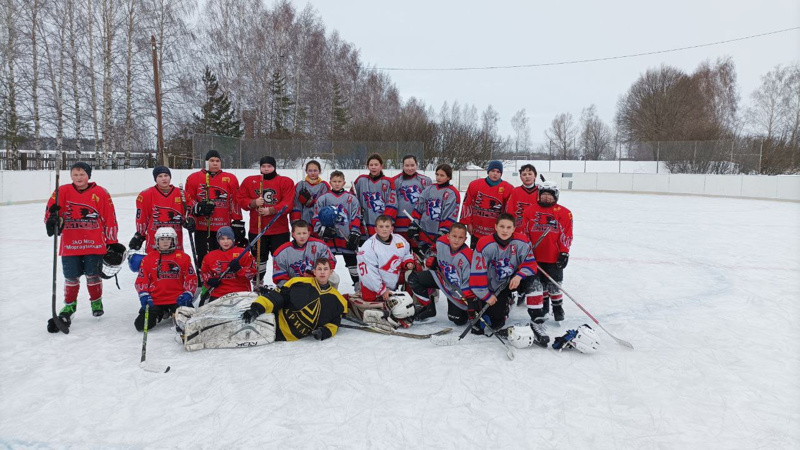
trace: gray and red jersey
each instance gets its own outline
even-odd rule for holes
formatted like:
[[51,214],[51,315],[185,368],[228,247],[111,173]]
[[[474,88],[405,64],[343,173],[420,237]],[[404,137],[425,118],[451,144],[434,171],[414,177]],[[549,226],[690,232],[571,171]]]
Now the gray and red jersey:
[[[290,222],[302,219],[310,224],[314,215],[315,205],[319,198],[330,190],[329,184],[322,180],[314,184],[310,183],[307,178],[295,184],[295,193],[293,207],[290,217]],[[300,192],[305,188],[311,196],[303,205],[300,200]]]
[[[464,295],[469,292],[469,281],[471,273],[471,266],[473,255],[473,250],[468,247],[465,242],[457,251],[453,252],[451,248],[448,235],[444,235],[436,241],[436,249],[435,256],[440,270],[433,271],[435,281],[437,285],[445,294],[450,302],[454,303],[458,307],[463,310],[467,310],[467,304],[464,300]],[[455,291],[456,288],[460,292]]]
[[313,272],[316,260],[320,258],[326,258],[330,260],[331,269],[335,269],[335,259],[325,243],[318,239],[312,237],[302,246],[298,246],[294,241],[285,243],[276,250],[273,256],[273,281],[276,285],[281,286],[287,281],[295,277],[304,277]]
[[474,296],[481,300],[486,301],[492,295],[497,295],[500,287],[506,280],[510,280],[513,276],[518,275],[523,279],[536,274],[537,267],[530,243],[525,235],[521,233],[515,233],[505,242],[501,242],[498,236],[494,234],[480,238],[473,253],[469,289]]
[[416,207],[412,213],[413,217],[419,221],[422,229],[425,233],[420,233],[420,240],[429,244],[433,244],[433,239],[437,236],[441,230],[449,232],[451,226],[457,221],[460,202],[460,195],[456,188],[448,183],[444,185],[435,184],[427,187],[422,193]]
[[377,217],[384,214],[396,221],[397,215],[397,203],[395,190],[393,181],[381,172],[378,177],[373,178],[367,174],[360,175],[352,184],[351,191],[359,201],[362,212],[362,234],[375,235],[375,221]]
[[336,222],[336,227],[338,232],[336,237],[327,241],[328,246],[335,254],[354,254],[355,252],[347,248],[347,239],[352,231],[356,231],[361,233],[361,217],[360,206],[357,198],[350,193],[343,190],[339,192],[330,191],[318,198],[314,206],[314,212],[311,222],[313,230],[316,234],[321,236],[322,232],[322,227],[318,217],[319,211],[326,206],[332,206],[335,210],[337,215]]
[[392,178],[394,185],[397,198],[397,216],[394,227],[394,232],[403,233],[407,232],[409,226],[412,222],[403,212],[404,210],[411,214],[416,207],[423,191],[432,184],[431,179],[424,175],[417,173],[409,177],[403,171],[401,173]]

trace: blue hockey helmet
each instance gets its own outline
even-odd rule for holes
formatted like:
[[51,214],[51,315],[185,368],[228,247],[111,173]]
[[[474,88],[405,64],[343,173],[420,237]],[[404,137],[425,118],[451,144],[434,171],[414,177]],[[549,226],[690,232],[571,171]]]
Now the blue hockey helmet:
[[334,207],[332,206],[326,206],[319,210],[318,216],[320,223],[325,227],[334,227],[336,223],[338,215]]
[[131,271],[138,274],[141,264],[142,260],[144,259],[145,255],[144,253],[136,252],[132,252],[128,254],[128,264]]

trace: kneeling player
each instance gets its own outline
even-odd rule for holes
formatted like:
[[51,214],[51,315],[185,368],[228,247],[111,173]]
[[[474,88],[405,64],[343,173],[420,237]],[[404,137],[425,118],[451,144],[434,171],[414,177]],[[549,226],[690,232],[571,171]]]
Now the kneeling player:
[[[483,317],[487,324],[497,331],[502,329],[508,317],[511,292],[515,291],[532,301],[530,297],[537,297],[541,303],[542,285],[536,276],[536,263],[528,239],[522,234],[515,233],[514,217],[507,213],[501,213],[496,222],[494,234],[479,239],[472,259],[469,289],[477,300],[474,304],[475,311],[481,311],[485,304],[489,305]],[[530,323],[535,335],[535,343],[545,347],[549,341],[543,326],[535,322]],[[483,322],[479,322],[472,331],[477,334],[485,333]],[[533,312],[530,319],[535,319]]]
[[333,337],[337,332],[342,315],[347,313],[347,302],[329,282],[329,278],[332,272],[330,260],[322,258],[315,262],[314,277],[299,277],[291,279],[282,286],[268,291],[251,304],[250,309],[244,312],[242,316],[243,322],[250,323],[263,313],[274,313],[277,317],[276,341],[296,341],[311,334],[316,340],[323,340]]
[[401,270],[414,268],[414,260],[409,244],[402,236],[393,233],[392,219],[388,216],[382,215],[376,218],[375,225],[376,234],[367,239],[358,252],[357,256],[361,288],[361,298],[355,297],[350,298],[352,314],[358,319],[362,319],[364,311],[370,309],[387,309],[386,304],[392,293],[401,282]]
[[468,301],[463,294],[469,292],[469,284],[470,270],[473,252],[465,243],[467,233],[466,226],[460,223],[454,223],[448,232],[437,240],[434,255],[428,258],[425,263],[428,270],[411,273],[408,281],[418,302],[423,306],[414,316],[415,322],[436,316],[435,302],[429,300],[428,294],[430,289],[441,289],[445,294],[448,300],[448,318],[457,325],[466,324],[468,319]]
[[150,308],[148,323],[148,328],[152,328],[165,316],[169,316],[180,306],[190,306],[198,282],[192,263],[191,257],[177,249],[177,234],[173,228],[163,227],[157,230],[155,234],[156,247],[157,251],[151,252],[142,260],[135,286],[139,294],[139,298],[142,306],[133,324],[138,331],[143,331],[146,306]]
[[[210,297],[211,302],[229,293],[247,291],[251,290],[251,281],[257,272],[255,260],[249,252],[245,252],[243,248],[234,245],[235,234],[232,228],[226,226],[219,229],[216,234],[219,248],[207,254],[202,264],[201,277],[208,288],[213,288]],[[235,259],[241,255],[238,261]],[[221,276],[227,270],[226,274]]]
[[327,245],[321,240],[311,237],[310,225],[305,220],[299,219],[292,223],[292,233],[293,241],[283,244],[275,251],[273,261],[273,282],[280,287],[293,278],[310,276],[314,268],[315,261],[323,258],[329,260],[332,272],[330,278],[331,283],[338,288],[339,278],[335,271],[335,260]]

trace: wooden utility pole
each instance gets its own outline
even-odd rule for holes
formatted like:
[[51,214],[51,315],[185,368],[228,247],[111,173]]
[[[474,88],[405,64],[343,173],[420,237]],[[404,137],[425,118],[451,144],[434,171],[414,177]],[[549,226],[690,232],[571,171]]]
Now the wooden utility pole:
[[165,165],[164,144],[162,121],[161,98],[160,80],[159,76],[156,39],[154,35],[151,35],[151,39],[152,55],[154,76],[155,94],[156,108],[157,130],[157,164]]

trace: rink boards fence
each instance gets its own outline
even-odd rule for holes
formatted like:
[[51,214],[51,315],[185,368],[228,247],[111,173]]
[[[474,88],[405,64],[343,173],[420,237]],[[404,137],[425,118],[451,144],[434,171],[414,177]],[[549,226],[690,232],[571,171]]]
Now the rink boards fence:
[[[685,174],[621,173],[542,172],[547,181],[557,181],[562,190],[679,195],[695,195],[794,201],[800,201],[800,176],[720,175]],[[54,190],[55,171],[0,171],[0,205],[46,201]],[[154,184],[152,169],[130,169],[126,170],[93,170],[91,180],[107,189],[113,196],[134,195]],[[485,176],[485,171],[462,170],[454,173],[453,184],[463,193],[471,181]],[[197,169],[172,169],[173,185],[185,183],[186,177]],[[301,169],[283,169],[278,172],[297,181],[305,177]],[[512,166],[506,170],[504,178],[515,186],[521,183]],[[358,175],[363,174],[365,170],[344,170],[348,189],[350,184]],[[258,172],[252,169],[232,169],[233,173],[241,180]],[[67,183],[70,179],[69,171],[61,171],[61,184]],[[387,176],[398,174],[400,170],[385,170]],[[431,170],[426,175],[435,178]],[[322,178],[328,179],[327,171]]]

